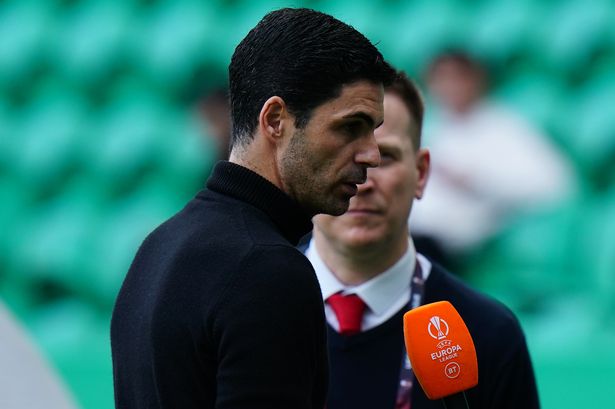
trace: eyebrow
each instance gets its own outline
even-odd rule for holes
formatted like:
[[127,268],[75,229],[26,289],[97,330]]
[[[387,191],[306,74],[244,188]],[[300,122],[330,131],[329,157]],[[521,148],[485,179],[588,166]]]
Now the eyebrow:
[[400,153],[404,150],[399,146],[394,144],[382,143],[378,143],[378,146],[379,150],[383,150],[391,152]]
[[354,112],[356,113],[351,113],[343,116],[342,119],[357,119],[365,121],[370,127],[375,128],[376,128],[381,125],[384,121],[382,121],[376,126],[374,126],[375,122],[373,118],[367,114],[363,112]]

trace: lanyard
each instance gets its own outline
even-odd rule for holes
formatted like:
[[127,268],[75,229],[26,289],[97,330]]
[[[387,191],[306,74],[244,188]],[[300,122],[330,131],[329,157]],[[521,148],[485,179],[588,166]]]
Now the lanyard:
[[[410,403],[413,384],[415,380],[404,342],[402,360],[400,372],[397,396],[396,400],[395,409],[410,409],[411,401]],[[410,300],[407,306],[408,309],[412,309],[420,306],[423,300],[425,280],[422,269],[417,259],[410,286],[411,291],[410,296]]]

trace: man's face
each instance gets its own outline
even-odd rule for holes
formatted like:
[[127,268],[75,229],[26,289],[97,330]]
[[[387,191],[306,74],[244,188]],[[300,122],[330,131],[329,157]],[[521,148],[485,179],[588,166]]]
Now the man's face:
[[458,113],[463,113],[470,109],[480,98],[483,86],[483,77],[477,72],[465,67],[454,61],[441,61],[431,74],[428,83],[430,91],[438,101],[448,109]]
[[359,186],[358,194],[351,199],[349,209],[346,213],[338,217],[319,215],[314,218],[315,226],[328,242],[349,248],[360,248],[378,244],[393,244],[408,239],[407,221],[414,197],[421,197],[426,180],[429,163],[429,153],[425,150],[415,151],[410,135],[415,136],[418,131],[417,127],[408,110],[400,98],[396,95],[387,93],[384,99],[384,123],[374,132],[381,156],[380,167],[368,171],[367,182]]
[[280,175],[284,190],[310,212],[340,215],[348,209],[349,199],[357,193],[357,186],[365,181],[367,168],[377,166],[380,161],[380,156],[374,135],[374,129],[383,121],[383,86],[361,81],[343,87],[339,97],[324,103],[313,110],[310,119],[303,129],[295,129],[282,153]]

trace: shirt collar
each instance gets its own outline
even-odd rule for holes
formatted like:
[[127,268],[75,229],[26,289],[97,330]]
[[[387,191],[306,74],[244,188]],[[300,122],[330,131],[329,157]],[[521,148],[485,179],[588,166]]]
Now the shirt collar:
[[409,240],[409,245],[406,252],[393,266],[377,276],[358,286],[347,286],[340,282],[320,257],[312,239],[306,253],[314,268],[319,281],[324,301],[330,296],[341,291],[347,294],[358,294],[375,315],[381,315],[395,303],[410,286],[411,277],[414,271],[416,260],[416,252],[412,240]]
[[216,164],[210,177],[207,182],[207,188],[220,193],[236,198],[260,209],[274,222],[286,239],[294,245],[298,243],[300,239],[312,229],[311,215],[302,208],[299,203],[262,176],[240,165],[226,161],[221,161]]

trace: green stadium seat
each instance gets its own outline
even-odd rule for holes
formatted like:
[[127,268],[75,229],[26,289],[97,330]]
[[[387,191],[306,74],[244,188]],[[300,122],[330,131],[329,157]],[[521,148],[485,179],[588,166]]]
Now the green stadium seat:
[[[219,67],[225,70],[228,66],[234,50],[239,43],[265,14],[277,8],[276,5],[266,2],[243,0],[231,2],[218,1],[218,7],[210,6],[207,7],[212,13],[212,17],[208,17],[208,22],[211,30],[207,35],[205,41],[205,60],[208,64]],[[285,5],[279,4],[280,8]]]
[[55,71],[83,86],[89,86],[98,84],[124,63],[130,51],[129,46],[131,38],[131,8],[128,2],[108,2],[99,0],[95,1],[80,2],[63,14],[58,14],[58,22],[53,44],[51,48],[51,63]]
[[86,180],[80,183],[75,182],[58,196],[35,207],[28,208],[28,214],[23,214],[10,244],[11,264],[22,280],[29,280],[33,286],[47,283],[69,292],[82,293],[87,278],[84,274],[86,261],[90,256],[87,245],[95,231],[93,224],[98,214],[96,196],[97,189]]
[[548,18],[544,19],[538,27],[542,30],[542,34],[538,36],[535,49],[535,58],[542,59],[555,69],[572,73],[579,72],[587,67],[596,51],[612,43],[613,23],[615,16],[615,8],[610,0],[596,0],[589,3],[581,0],[570,0],[563,2],[556,2],[548,14]]
[[109,330],[110,332],[110,312],[101,313],[77,299],[69,298],[40,306],[27,323],[35,339],[49,359],[63,377],[81,407],[91,409],[108,409],[113,407],[112,369]]
[[544,13],[544,5],[540,2],[527,0],[508,2],[488,2],[477,10],[475,17],[477,24],[473,25],[468,43],[468,47],[475,53],[492,64],[499,65],[505,64],[510,59],[524,55],[526,46],[533,41],[534,28],[538,25],[543,23]]
[[11,278],[3,274],[0,278],[0,298],[10,311],[22,321],[26,321],[32,318],[34,307],[39,304],[39,300],[35,293],[32,289],[30,285],[22,280]]
[[15,146],[17,142],[15,120],[14,121],[15,114],[12,109],[10,109],[7,102],[0,96],[0,176],[5,175],[9,170],[13,161],[15,156],[14,153]]
[[592,177],[598,174],[611,164],[615,153],[615,116],[609,108],[615,100],[615,70],[600,77],[594,78],[584,86],[576,96],[570,110],[567,114],[565,123],[571,130],[570,145],[574,155],[586,174]]
[[[569,294],[563,294],[556,302],[552,302],[550,308],[532,317],[523,317],[523,323],[533,360],[542,407],[552,407],[571,408],[587,406],[589,394],[592,407],[607,407],[612,403],[611,387],[615,374],[615,354],[612,347],[615,343],[615,328],[607,326],[596,314],[590,298]],[[563,392],[562,385],[574,385]]]
[[12,253],[15,239],[21,230],[21,224],[28,213],[28,207],[29,197],[28,193],[18,181],[5,174],[0,174],[0,197],[3,197],[0,201],[0,226],[2,226],[2,234],[0,234],[0,281],[8,275],[14,270],[11,261],[15,259]]
[[566,111],[568,101],[566,97],[570,92],[567,88],[562,78],[551,73],[538,70],[529,69],[510,73],[495,92],[495,96],[513,108],[532,123],[542,129],[561,146],[565,146],[567,142],[567,137],[560,134],[565,129],[560,129],[562,113]]
[[[351,25],[373,41],[382,44],[382,40],[389,40],[381,38],[374,38],[374,35],[378,36],[383,34],[377,22],[382,21],[376,17],[383,8],[379,3],[367,0],[360,0],[356,1],[350,0],[340,0],[323,4],[322,11],[330,14],[350,25]],[[397,8],[397,6],[393,3],[390,8]]]
[[123,189],[132,183],[137,183],[140,176],[150,168],[154,167],[161,152],[161,140],[174,135],[167,135],[166,121],[176,108],[163,96],[159,95],[145,85],[141,85],[138,80],[127,80],[126,83],[120,83],[112,93],[111,102],[90,119],[90,136],[83,139],[82,150],[83,165],[94,180],[110,192]]
[[164,145],[163,152],[159,157],[160,160],[156,177],[160,179],[161,183],[165,183],[174,188],[177,194],[184,194],[192,196],[195,192],[204,186],[207,177],[217,158],[218,147],[213,139],[208,136],[201,118],[197,117],[197,112],[177,114],[173,119],[168,121],[168,131],[165,138],[160,142]]
[[611,186],[609,190],[591,196],[585,208],[587,215],[583,218],[583,222],[580,226],[578,237],[578,248],[575,267],[584,280],[591,283],[589,290],[599,320],[615,330],[615,251],[613,251],[613,243],[615,243],[615,189]]
[[32,97],[30,104],[22,109],[16,117],[17,127],[10,136],[13,140],[14,149],[11,166],[14,173],[32,189],[45,191],[62,182],[72,171],[77,164],[77,141],[87,136],[84,132],[87,103],[80,95],[71,92],[64,84],[50,79],[40,87]]
[[395,65],[408,71],[411,75],[422,74],[425,67],[433,57],[444,49],[462,46],[467,43],[468,28],[473,24],[471,9],[454,1],[446,0],[437,1],[401,2],[399,8],[391,8],[390,13],[385,20],[386,24],[381,21],[374,23],[381,24],[377,27],[381,35],[382,44],[389,50],[385,58],[390,58]]
[[520,216],[510,222],[506,228],[489,242],[469,260],[467,268],[470,280],[478,287],[500,299],[513,308],[522,311],[531,311],[539,308],[552,297],[561,293],[579,287],[578,278],[572,265],[574,228],[579,216],[579,199],[572,198],[566,202],[561,203]]
[[207,57],[209,44],[220,40],[214,35],[217,22],[216,16],[203,2],[195,1],[163,1],[150,10],[139,22],[133,52],[133,62],[141,73],[159,86],[172,92],[186,85],[192,78],[196,69]]
[[87,293],[93,293],[107,307],[112,306],[118,291],[140,244],[150,232],[166,219],[181,209],[185,203],[185,197],[177,197],[172,187],[161,185],[158,180],[149,180],[141,185],[139,189],[130,195],[116,201],[105,213],[101,214],[100,223],[96,229],[96,236],[90,244],[88,255],[88,264],[83,273],[87,278]]
[[0,90],[12,87],[16,84],[25,82],[36,70],[44,59],[44,53],[49,37],[51,19],[49,2],[11,0],[0,3],[0,38],[4,39],[0,43]]

